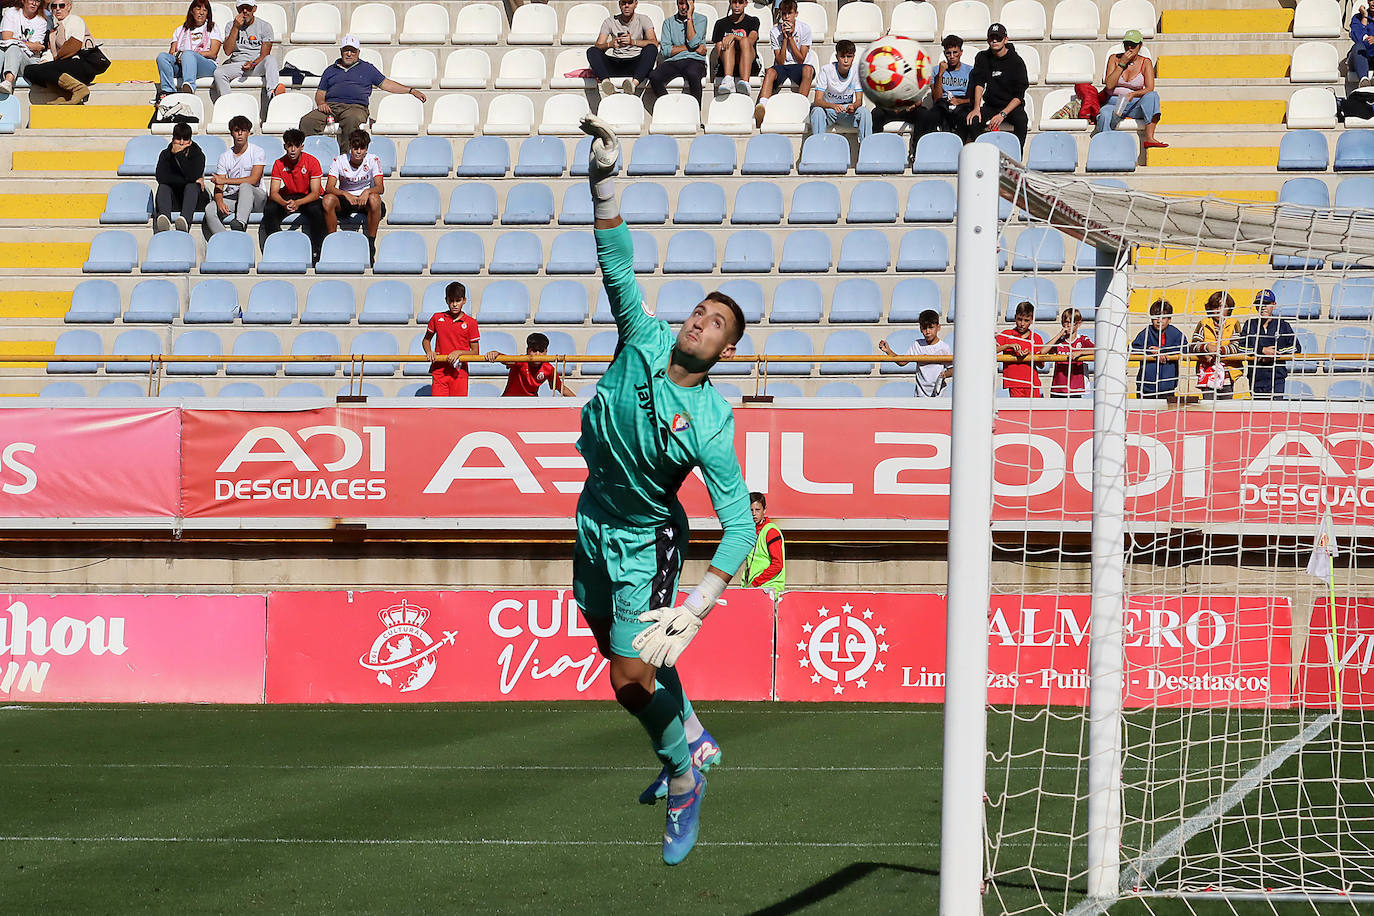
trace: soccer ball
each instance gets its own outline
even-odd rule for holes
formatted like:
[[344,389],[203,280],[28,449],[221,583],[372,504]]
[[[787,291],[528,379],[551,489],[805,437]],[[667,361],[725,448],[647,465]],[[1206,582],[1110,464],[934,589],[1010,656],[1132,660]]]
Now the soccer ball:
[[924,103],[930,94],[934,65],[917,41],[902,35],[888,34],[878,39],[864,51],[859,62],[859,76],[863,92],[876,106],[891,110],[899,104]]

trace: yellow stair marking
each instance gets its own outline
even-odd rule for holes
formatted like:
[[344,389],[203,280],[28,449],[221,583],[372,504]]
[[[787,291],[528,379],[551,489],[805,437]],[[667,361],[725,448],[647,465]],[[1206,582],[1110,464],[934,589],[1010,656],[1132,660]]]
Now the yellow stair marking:
[[1172,34],[1219,34],[1282,33],[1291,31],[1294,18],[1293,9],[1273,9],[1197,10],[1162,10],[1160,32]]
[[17,150],[13,153],[12,170],[18,172],[32,171],[45,173],[70,171],[83,173],[116,172],[123,158],[123,150],[99,150],[85,151],[63,150]]
[[1267,256],[1259,254],[1232,254],[1210,251],[1200,251],[1189,248],[1148,248],[1142,247],[1137,249],[1136,265],[1141,266],[1170,267],[1195,266],[1266,265],[1270,262]]
[[112,60],[110,68],[98,78],[97,84],[105,84],[139,81],[155,82],[158,78],[155,60],[147,60]]
[[59,319],[65,316],[71,305],[72,293],[61,291],[46,291],[14,290],[12,291],[0,291],[0,319]]
[[[1172,305],[1174,322],[1187,335],[1191,334],[1192,326],[1205,315],[1205,308],[1208,298],[1217,291],[1217,287],[1207,287],[1189,288],[1176,287],[1161,289],[1136,289],[1131,292],[1127,309],[1133,313],[1147,314],[1150,304],[1158,299],[1164,299]],[[1237,305],[1232,314],[1235,318],[1257,313],[1252,302],[1258,288],[1226,288]]]
[[22,393],[0,393],[0,397],[31,398],[40,396],[38,392],[24,392]]
[[33,105],[30,110],[30,129],[101,130],[131,130],[146,129],[152,113],[152,105]]
[[89,242],[55,242],[51,243],[17,242],[0,242],[0,267],[13,270],[37,271],[42,270],[63,270],[80,269],[88,257]]
[[1147,165],[1154,167],[1212,168],[1226,171],[1238,167],[1257,167],[1273,169],[1277,167],[1278,146],[1230,147],[1190,147],[1172,146],[1168,148],[1155,148],[1147,150]]
[[1278,190],[1244,189],[1213,189],[1175,188],[1162,192],[1167,195],[1189,197],[1211,197],[1232,202],[1247,203],[1275,203],[1278,199]]
[[[0,340],[0,354],[11,355],[20,355],[40,357],[52,355],[55,351],[55,341],[20,341]],[[6,368],[41,368],[46,365],[46,361],[26,361],[24,362],[12,362],[2,364]]]
[[163,39],[169,45],[172,32],[184,22],[184,15],[90,15],[83,18],[92,37],[98,42],[122,39]]
[[89,220],[98,219],[104,208],[104,194],[0,194],[0,219],[37,221],[78,219]]
[[1279,125],[1283,123],[1287,102],[1281,99],[1274,100],[1217,101],[1189,100],[1182,101],[1168,100],[1161,103],[1161,127],[1167,124],[1193,125],[1204,124],[1266,124]]
[[1169,54],[1160,56],[1157,67],[1157,77],[1172,79],[1258,79],[1281,78],[1288,76],[1291,63],[1290,56],[1281,54],[1231,55],[1182,55]]

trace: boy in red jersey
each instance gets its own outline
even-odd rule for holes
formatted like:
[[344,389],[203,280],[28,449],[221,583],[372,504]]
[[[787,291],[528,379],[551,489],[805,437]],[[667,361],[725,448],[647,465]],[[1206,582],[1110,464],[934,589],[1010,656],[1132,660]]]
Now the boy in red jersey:
[[1054,363],[1050,392],[1050,397],[1081,397],[1086,389],[1086,379],[1089,369],[1089,363],[1085,356],[1091,356],[1094,350],[1094,342],[1080,331],[1083,321],[1080,310],[1069,307],[1060,314],[1061,331],[1046,344],[1045,352],[1066,356],[1070,361]]
[[1028,301],[1021,301],[1014,311],[1014,326],[997,334],[995,340],[998,355],[1011,355],[1015,361],[1002,363],[1003,384],[1013,398],[1031,398],[1040,396],[1040,386],[1036,366],[1035,356],[1042,351],[1044,343],[1042,337],[1031,328],[1034,317],[1034,305]]
[[[508,381],[501,397],[537,397],[541,386],[547,382],[551,390],[559,391],[564,397],[575,397],[574,393],[563,381],[552,364],[548,362],[537,363],[521,362],[508,365]],[[527,337],[526,356],[546,356],[550,342],[545,334],[534,332]],[[486,353],[486,360],[496,362],[506,354],[494,350]]]
[[448,284],[445,290],[447,311],[435,313],[429,320],[422,344],[425,353],[431,360],[432,396],[467,396],[469,374],[465,364],[460,361],[462,355],[475,355],[478,351],[479,331],[476,319],[461,312],[466,302],[466,290],[463,284],[455,281]]

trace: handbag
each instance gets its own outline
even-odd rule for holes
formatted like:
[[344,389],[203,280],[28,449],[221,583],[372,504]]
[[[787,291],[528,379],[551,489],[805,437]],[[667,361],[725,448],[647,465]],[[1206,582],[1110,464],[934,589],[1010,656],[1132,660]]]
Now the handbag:
[[111,67],[111,61],[99,47],[93,45],[78,52],[75,56],[92,69],[97,76],[104,73]]

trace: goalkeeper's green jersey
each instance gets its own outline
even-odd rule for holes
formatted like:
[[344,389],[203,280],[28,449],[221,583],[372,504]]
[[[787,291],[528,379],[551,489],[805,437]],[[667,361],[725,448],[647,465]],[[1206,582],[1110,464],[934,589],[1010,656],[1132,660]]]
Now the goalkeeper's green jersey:
[[587,462],[588,476],[584,492],[606,513],[632,527],[655,527],[682,517],[680,508],[674,513],[679,488],[693,468],[699,468],[724,534],[711,562],[718,569],[734,575],[754,544],[755,531],[749,508],[749,497],[735,450],[733,415],[729,405],[707,380],[694,387],[679,387],[666,376],[675,339],[668,323],[649,314],[633,272],[633,247],[629,230],[624,225],[594,232],[604,284],[619,336],[617,352],[581,415],[581,434],[577,447]]

